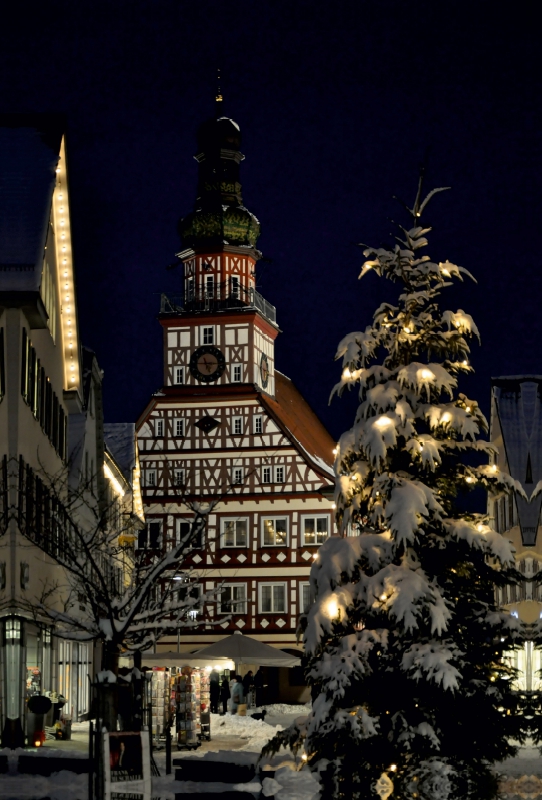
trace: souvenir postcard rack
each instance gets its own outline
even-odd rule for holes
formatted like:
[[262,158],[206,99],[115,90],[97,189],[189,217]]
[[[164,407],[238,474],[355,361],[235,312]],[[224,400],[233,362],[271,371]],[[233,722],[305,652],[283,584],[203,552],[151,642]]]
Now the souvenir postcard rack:
[[177,749],[194,749],[200,746],[201,726],[201,680],[199,670],[188,667],[183,667],[179,674],[170,677],[170,712],[175,711],[175,720],[177,744]]

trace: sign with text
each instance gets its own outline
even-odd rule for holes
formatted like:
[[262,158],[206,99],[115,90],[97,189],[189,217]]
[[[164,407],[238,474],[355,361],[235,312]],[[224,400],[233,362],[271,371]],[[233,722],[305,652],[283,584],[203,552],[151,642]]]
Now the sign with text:
[[142,786],[150,788],[151,772],[148,731],[136,732],[119,731],[119,732],[104,732],[104,766],[106,794],[119,791],[124,792],[132,787],[136,793],[141,790]]

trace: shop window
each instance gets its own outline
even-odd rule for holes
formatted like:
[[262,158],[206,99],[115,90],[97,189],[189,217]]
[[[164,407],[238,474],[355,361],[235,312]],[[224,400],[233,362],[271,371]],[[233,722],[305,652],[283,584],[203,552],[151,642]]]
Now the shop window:
[[287,517],[265,517],[262,519],[263,535],[263,546],[287,546]]
[[314,516],[306,516],[302,517],[302,544],[306,546],[320,545],[329,537],[329,515],[316,515]]
[[286,583],[264,583],[260,585],[260,598],[259,609],[260,613],[286,613]]
[[240,519],[221,519],[221,531],[222,547],[247,547],[248,519]]
[[230,584],[222,587],[220,598],[220,614],[247,614],[246,584]]

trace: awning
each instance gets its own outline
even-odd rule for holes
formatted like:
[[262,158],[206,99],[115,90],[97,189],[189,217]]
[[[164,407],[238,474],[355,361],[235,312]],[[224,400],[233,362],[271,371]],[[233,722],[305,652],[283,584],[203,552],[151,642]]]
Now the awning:
[[191,658],[206,659],[208,663],[217,658],[227,658],[234,661],[236,665],[245,664],[263,666],[292,667],[301,665],[301,660],[279,649],[238,632],[235,633],[220,640],[192,654]]
[[222,669],[233,669],[234,665],[231,659],[220,657],[211,659],[207,658],[204,659],[191,653],[168,651],[162,652],[148,652],[142,654],[142,666],[147,667],[170,667],[174,666],[179,667],[188,666],[195,667],[216,666]]

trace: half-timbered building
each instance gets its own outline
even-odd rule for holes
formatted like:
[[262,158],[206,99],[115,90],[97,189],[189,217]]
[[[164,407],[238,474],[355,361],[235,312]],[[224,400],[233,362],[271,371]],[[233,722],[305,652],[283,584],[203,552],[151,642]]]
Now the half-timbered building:
[[[182,271],[183,293],[178,297],[162,296],[160,319],[164,340],[164,385],[152,398],[137,424],[146,525],[138,546],[153,549],[169,548],[190,520],[188,501],[206,503],[219,499],[209,516],[208,529],[188,560],[199,571],[199,583],[205,591],[222,586],[218,601],[205,610],[211,621],[181,634],[180,647],[188,653],[237,630],[282,648],[295,648],[297,617],[309,600],[309,571],[320,545],[333,532],[332,471],[334,441],[291,380],[276,369],[273,344],[279,332],[275,308],[257,292],[256,269],[261,253],[255,248],[260,228],[258,220],[243,206],[239,176],[241,135],[237,123],[218,114],[198,130],[198,192],[194,211],[179,222],[183,250],[178,255]],[[176,642],[163,640],[162,650],[174,649]]]

